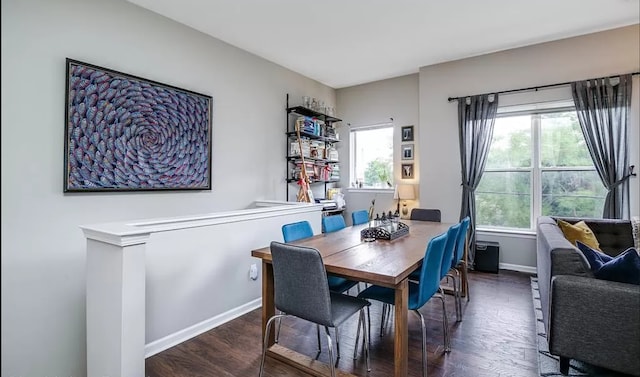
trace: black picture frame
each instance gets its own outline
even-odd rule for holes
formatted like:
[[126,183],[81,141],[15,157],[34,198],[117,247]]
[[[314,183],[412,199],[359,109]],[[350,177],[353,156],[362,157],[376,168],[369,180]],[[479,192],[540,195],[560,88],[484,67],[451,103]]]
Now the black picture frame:
[[413,179],[415,174],[414,171],[414,164],[412,163],[404,163],[402,164],[401,165],[401,178],[404,179]]
[[414,126],[403,126],[401,129],[401,141],[404,142],[410,141],[414,141]]
[[211,190],[212,168],[212,97],[207,95],[150,80],[91,64],[66,58],[64,168],[64,192],[153,191],[186,190]]
[[414,158],[414,144],[404,144],[402,145],[401,146],[401,151],[402,157],[401,155],[402,160],[413,160]]

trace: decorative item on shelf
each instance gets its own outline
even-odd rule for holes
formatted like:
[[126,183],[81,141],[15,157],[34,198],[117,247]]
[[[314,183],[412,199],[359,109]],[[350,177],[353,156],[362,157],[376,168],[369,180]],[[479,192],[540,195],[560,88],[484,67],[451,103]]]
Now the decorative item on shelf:
[[371,205],[368,211],[368,227],[361,231],[361,239],[366,242],[371,242],[375,241],[375,238],[373,230],[372,225],[375,221],[373,218],[373,216],[375,208],[375,198],[371,200]]
[[[302,161],[301,168],[301,172],[300,179],[298,183],[301,186],[297,195],[297,201],[302,202],[313,203],[314,201],[313,194],[310,185],[310,180],[307,174],[305,161],[304,160],[304,154],[300,155]],[[301,142],[300,132],[300,128],[297,122],[296,125],[296,131],[300,149],[301,151],[303,150]]]
[[371,205],[368,212],[368,216],[370,223],[373,219],[373,216],[375,208],[375,198],[371,200]]
[[394,194],[393,198],[398,200],[396,212],[399,213],[400,207],[400,201],[402,201],[402,213],[404,216],[408,215],[407,200],[414,200],[415,198],[414,186],[409,184],[397,184],[395,188]]

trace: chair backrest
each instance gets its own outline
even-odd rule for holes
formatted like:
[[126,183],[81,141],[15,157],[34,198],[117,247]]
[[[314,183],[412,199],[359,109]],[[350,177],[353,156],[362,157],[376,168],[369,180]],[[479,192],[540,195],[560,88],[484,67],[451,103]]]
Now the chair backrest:
[[357,225],[361,224],[366,223],[369,221],[368,215],[368,211],[366,210],[360,210],[358,211],[352,212],[352,221],[353,225]]
[[302,221],[293,223],[282,225],[282,231],[284,242],[291,242],[302,239],[312,237],[313,235],[313,231],[309,222],[307,221]]
[[440,273],[442,260],[447,240],[447,233],[444,233],[431,239],[428,243],[423,261],[419,283],[419,291],[417,307],[423,306],[438,290],[440,283]]
[[330,216],[326,216],[322,218],[322,227],[324,233],[328,233],[340,230],[346,227],[346,224],[343,215],[332,215]]
[[457,243],[458,236],[462,223],[457,223],[459,224],[452,225],[447,232],[447,239],[441,264],[440,279],[444,278],[448,272],[451,266],[455,251]]
[[455,267],[458,263],[464,256],[464,251],[466,240],[467,233],[469,228],[470,219],[469,215],[460,222],[460,228],[457,239],[455,248],[455,252],[454,257],[452,261],[451,268]]
[[441,222],[441,211],[438,209],[429,209],[415,208],[411,210],[410,218],[411,220],[430,221],[437,222]]
[[272,241],[270,246],[274,276],[274,290],[275,306],[285,313],[325,326],[334,327],[332,320],[330,292],[328,287],[326,271],[320,254],[317,249]]

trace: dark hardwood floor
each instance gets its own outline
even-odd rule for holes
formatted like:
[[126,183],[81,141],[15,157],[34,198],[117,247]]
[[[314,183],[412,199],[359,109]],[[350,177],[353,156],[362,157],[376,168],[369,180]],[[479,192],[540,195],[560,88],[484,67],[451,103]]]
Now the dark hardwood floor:
[[[501,270],[499,274],[470,272],[471,302],[463,301],[463,322],[455,323],[455,310],[453,296],[447,296],[447,302],[452,350],[448,355],[443,352],[441,305],[438,300],[429,301],[421,310],[427,322],[428,375],[432,377],[446,376],[495,377],[537,377],[537,353],[529,274]],[[241,377],[258,375],[261,352],[260,308],[147,359],[146,370],[147,377],[165,377],[174,376],[193,377],[200,376]],[[337,364],[339,368],[360,376],[393,376],[393,326],[390,321],[383,337],[379,334],[381,303],[373,302],[371,309],[372,333],[371,372],[367,375],[362,356],[354,361],[352,357],[357,323],[357,315],[340,327],[340,339],[341,357]],[[316,326],[300,320],[290,318],[283,321],[280,344],[312,357],[316,355]],[[417,377],[422,375],[420,326],[416,315],[409,312],[409,376]],[[264,376],[273,377],[299,376],[303,373],[267,357]],[[329,359],[323,336],[323,351],[318,359],[325,362]]]

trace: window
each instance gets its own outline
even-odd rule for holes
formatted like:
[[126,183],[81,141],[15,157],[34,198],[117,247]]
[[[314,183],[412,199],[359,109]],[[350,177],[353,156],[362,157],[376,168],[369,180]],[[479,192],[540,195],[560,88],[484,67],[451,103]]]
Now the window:
[[393,187],[394,176],[393,171],[393,124],[384,124],[382,125],[352,128],[350,134],[351,150],[351,178],[350,176],[351,187],[364,188],[376,188],[380,189]]
[[492,142],[483,176],[476,192],[477,223],[482,227],[532,229],[538,216],[544,215],[580,217],[601,217],[606,191],[594,167],[581,131],[574,108],[563,108],[499,114],[496,120]]

